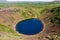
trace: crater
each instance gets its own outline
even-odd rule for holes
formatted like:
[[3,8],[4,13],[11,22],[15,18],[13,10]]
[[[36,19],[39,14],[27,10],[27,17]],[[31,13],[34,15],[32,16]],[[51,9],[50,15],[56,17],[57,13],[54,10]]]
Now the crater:
[[37,18],[32,18],[30,19],[26,19],[21,21],[17,23],[15,28],[17,32],[25,35],[34,35],[39,33],[43,30],[44,26],[41,20]]

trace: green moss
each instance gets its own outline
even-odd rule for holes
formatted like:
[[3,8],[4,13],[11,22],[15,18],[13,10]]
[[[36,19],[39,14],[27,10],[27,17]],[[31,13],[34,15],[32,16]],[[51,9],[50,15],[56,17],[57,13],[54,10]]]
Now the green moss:
[[4,31],[8,32],[6,31],[13,33],[14,33],[14,30],[13,29],[1,24],[0,25],[0,31],[3,31],[6,32]]
[[27,19],[26,12],[22,11],[22,15],[25,19],[26,17]]
[[1,24],[0,23],[0,28],[4,28],[3,29],[7,26]]
[[11,27],[8,31],[8,32],[13,33],[14,33],[14,31]]
[[13,22],[15,19],[12,15],[10,18]]
[[0,31],[6,31],[7,26],[0,24]]

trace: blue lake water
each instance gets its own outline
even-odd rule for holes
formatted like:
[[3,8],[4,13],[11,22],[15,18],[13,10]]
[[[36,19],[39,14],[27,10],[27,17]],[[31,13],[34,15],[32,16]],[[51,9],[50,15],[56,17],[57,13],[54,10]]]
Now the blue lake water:
[[17,23],[16,27],[16,31],[22,34],[28,35],[32,35],[37,34],[43,30],[43,23],[41,22],[42,21],[36,18],[32,18],[30,19],[23,20],[18,23]]

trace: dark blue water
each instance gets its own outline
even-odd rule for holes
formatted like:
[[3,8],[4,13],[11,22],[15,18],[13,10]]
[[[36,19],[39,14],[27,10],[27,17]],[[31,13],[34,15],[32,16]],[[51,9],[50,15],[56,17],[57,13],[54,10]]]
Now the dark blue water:
[[27,19],[19,22],[16,26],[16,31],[18,31],[20,33],[27,35],[33,35],[38,33],[42,31],[43,30],[43,26],[42,22],[38,19],[34,18],[30,19]]

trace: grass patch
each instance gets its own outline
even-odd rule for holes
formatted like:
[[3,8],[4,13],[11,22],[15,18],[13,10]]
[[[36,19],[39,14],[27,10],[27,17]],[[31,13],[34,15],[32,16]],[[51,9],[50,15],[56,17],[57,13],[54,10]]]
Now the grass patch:
[[12,15],[10,18],[13,22],[15,19]]
[[0,31],[6,31],[7,26],[0,24]]
[[11,27],[8,31],[8,32],[13,33],[14,33],[14,31]]

